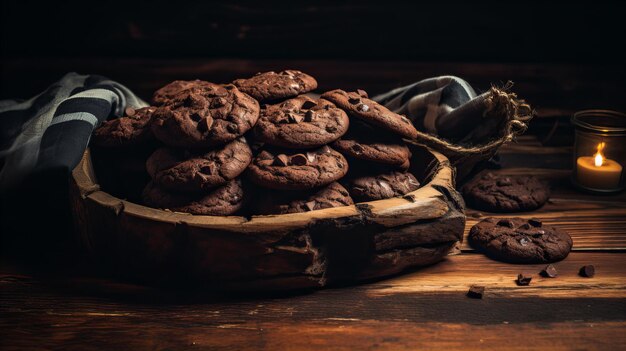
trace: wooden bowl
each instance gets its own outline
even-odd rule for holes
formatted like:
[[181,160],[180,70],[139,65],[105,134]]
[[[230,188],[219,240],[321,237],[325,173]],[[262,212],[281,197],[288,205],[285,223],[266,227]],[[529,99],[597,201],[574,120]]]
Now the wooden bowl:
[[462,238],[465,224],[463,200],[454,188],[454,171],[446,157],[421,145],[410,144],[413,154],[410,170],[424,186],[404,196],[341,207],[292,214],[245,217],[239,216],[200,216],[154,209],[114,197],[101,189],[93,169],[90,151],[86,151],[80,163],[72,172],[70,197],[80,241],[93,259],[114,272],[141,282],[160,283],[195,282],[221,289],[294,289],[324,286],[328,284],[366,280],[396,274],[408,268],[432,264],[444,258]]

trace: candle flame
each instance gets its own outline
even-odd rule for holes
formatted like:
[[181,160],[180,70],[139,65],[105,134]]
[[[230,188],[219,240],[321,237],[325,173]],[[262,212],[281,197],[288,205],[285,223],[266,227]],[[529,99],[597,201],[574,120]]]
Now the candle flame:
[[594,158],[595,166],[598,167],[602,166],[604,162],[604,157],[602,153],[603,150],[605,146],[605,144],[606,143],[602,142],[597,145],[597,152],[598,153],[594,154]]

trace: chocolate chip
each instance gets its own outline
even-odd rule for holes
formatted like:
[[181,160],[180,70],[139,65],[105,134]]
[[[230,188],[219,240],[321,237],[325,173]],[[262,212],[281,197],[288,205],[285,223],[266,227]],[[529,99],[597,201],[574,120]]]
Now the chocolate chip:
[[359,89],[358,88],[356,92],[362,97],[367,98],[368,98],[368,94],[365,90]]
[[497,222],[498,227],[499,226],[505,226],[511,228],[515,227],[512,221],[508,219],[502,219]]
[[304,121],[309,122],[311,122],[312,121],[314,116],[314,112],[310,110],[309,110],[305,113],[304,117]]
[[517,285],[522,286],[528,286],[530,283],[532,279],[532,277],[522,274],[518,274],[517,280],[516,281]]
[[357,110],[361,112],[365,112],[369,111],[369,106],[365,104],[360,104],[357,106]]
[[404,195],[403,198],[408,201],[412,202],[416,202],[416,199],[415,195],[411,194],[406,194],[408,195]]
[[211,103],[210,108],[217,108],[222,107],[226,105],[226,100],[223,98],[220,97],[216,99],[213,99]]
[[531,229],[531,225],[529,223],[525,223],[523,224],[518,228],[520,229],[527,230]]
[[483,286],[472,285],[468,291],[467,294],[467,296],[471,298],[482,299],[483,295],[484,295],[485,287]]
[[588,277],[590,278],[594,276],[595,274],[595,267],[592,265],[586,265],[582,267],[581,267],[579,271],[579,275],[583,277]]
[[528,219],[528,223],[534,227],[540,227],[542,226],[542,222],[540,220],[532,218],[534,219]]
[[290,162],[292,165],[301,166],[306,165],[308,161],[306,156],[302,154],[297,154],[293,156],[292,155]]
[[337,131],[337,127],[332,125],[327,125],[325,129],[327,132],[332,133],[336,132]]
[[236,87],[234,85],[230,84],[226,85],[223,87],[228,90],[232,90]]
[[325,110],[329,110],[332,106],[327,104],[328,105],[324,105],[323,107]]
[[202,131],[203,132],[210,130],[213,124],[213,118],[211,117],[206,117],[205,119],[201,120],[198,124],[198,130]]
[[289,123],[298,123],[302,121],[303,119],[303,117],[302,116],[298,114],[288,113],[287,116]]
[[131,107],[127,107],[125,110],[125,115],[129,117],[131,117],[135,115],[136,113],[135,109]]
[[498,179],[496,183],[497,183],[498,186],[508,186],[512,185],[512,182],[510,178],[506,177],[507,178]]
[[524,237],[523,237],[519,240],[520,245],[525,246],[531,241],[528,238]]
[[239,129],[238,125],[231,123],[232,124],[228,124],[226,128],[228,132],[235,134],[235,133],[239,133]]
[[558,272],[555,266],[551,264],[547,265],[540,273],[543,277],[552,278],[553,278],[557,277],[558,273]]
[[305,206],[308,211],[312,211],[314,210],[316,205],[316,201],[310,201],[305,203]]
[[198,122],[202,120],[202,116],[199,113],[195,112],[191,114],[190,113],[190,118],[194,121]]
[[200,168],[200,171],[201,173],[210,175],[213,174],[214,170],[214,166],[212,165],[208,165]]
[[301,108],[302,109],[309,109],[316,106],[316,103],[313,101],[308,100],[304,102]]
[[289,158],[284,154],[279,154],[274,160],[273,165],[280,166],[287,166],[289,162]]
[[352,98],[352,97],[348,99],[348,102],[351,104],[358,104],[360,102],[360,98]]
[[362,146],[358,144],[353,144],[351,148],[356,154],[361,154],[363,151],[364,150]]

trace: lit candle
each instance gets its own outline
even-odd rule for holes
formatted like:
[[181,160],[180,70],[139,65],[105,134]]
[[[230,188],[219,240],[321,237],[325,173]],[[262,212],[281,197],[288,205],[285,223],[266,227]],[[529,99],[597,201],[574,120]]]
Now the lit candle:
[[613,160],[605,158],[602,152],[605,146],[604,141],[597,145],[597,152],[592,156],[586,156],[578,157],[577,162],[577,179],[580,184],[586,187],[594,189],[608,190],[618,188],[622,171],[622,166],[617,162]]

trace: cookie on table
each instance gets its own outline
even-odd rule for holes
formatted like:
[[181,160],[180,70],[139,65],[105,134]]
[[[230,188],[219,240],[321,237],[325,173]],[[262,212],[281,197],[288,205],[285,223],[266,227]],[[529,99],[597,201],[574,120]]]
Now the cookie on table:
[[361,202],[380,200],[404,195],[419,188],[420,184],[413,174],[406,172],[401,172],[396,171],[383,174],[359,176],[347,180],[347,188],[354,201]]
[[158,148],[146,161],[146,168],[149,174],[156,184],[171,191],[203,191],[224,184],[240,175],[252,160],[252,153],[243,136],[229,143],[222,147],[205,152],[197,152],[167,147]]
[[222,85],[207,83],[211,86],[188,89],[178,94],[171,100],[155,111],[152,126],[152,130],[155,136],[168,146],[188,148],[195,148],[208,147],[225,144],[239,137],[252,128],[257,121],[259,113],[259,106],[258,102],[232,85]]
[[255,157],[249,166],[247,172],[248,177],[253,183],[267,188],[285,190],[299,190],[317,188],[331,183],[345,176],[348,170],[348,164],[345,158],[339,153],[327,146],[317,149],[309,150],[305,152],[291,151],[273,151],[263,150]]
[[364,161],[383,164],[405,170],[409,167],[410,163],[411,153],[409,149],[400,138],[386,133],[382,133],[374,128],[362,123],[354,122],[346,134],[339,139],[332,143],[332,147],[339,152],[350,159],[356,159]]
[[321,94],[321,98],[331,101],[344,110],[351,116],[369,124],[379,127],[405,138],[415,139],[418,133],[412,122],[404,116],[394,113],[385,107],[370,99],[365,91],[360,90],[357,92],[348,92],[338,89]]
[[564,259],[571,250],[573,243],[571,237],[565,232],[557,228],[549,226],[544,226],[540,220],[519,218],[494,218],[490,217],[479,222],[471,228],[468,239],[471,246],[492,258],[502,261],[514,263],[550,263]]
[[180,80],[176,80],[164,86],[155,92],[152,99],[153,103],[158,106],[168,103],[171,100],[178,94],[186,90],[194,88],[212,88],[212,83],[206,81],[198,80],[192,80],[188,81]]
[[124,116],[103,122],[94,132],[92,138],[92,144],[98,146],[106,148],[114,148],[144,144],[155,139],[150,128],[150,124],[156,107],[144,107],[139,109],[127,108]]
[[256,214],[281,214],[305,212],[322,209],[335,207],[348,206],[354,204],[347,190],[337,182],[333,182],[328,185],[321,188],[306,192],[298,191],[284,191],[265,189],[261,189],[257,195],[259,197],[252,202]]
[[281,147],[302,149],[320,147],[333,141],[345,134],[349,126],[349,119],[345,112],[327,100],[316,100],[306,96],[300,96],[275,105],[268,106],[261,110],[259,119],[253,130],[256,139],[267,144]]
[[497,175],[488,171],[487,173],[477,178],[472,180],[464,186],[462,190],[465,200],[470,207],[481,210],[493,212],[510,212],[529,211],[534,210],[544,205],[548,199],[550,194],[550,190],[548,184],[533,176],[511,176]]
[[317,88],[317,81],[311,76],[296,70],[285,70],[277,73],[272,71],[269,72],[259,73],[252,77],[247,79],[238,79],[232,82],[236,86],[243,92],[251,96],[261,102],[269,102],[300,95],[313,90]]
[[184,212],[196,215],[218,215],[223,216],[232,214],[239,210],[242,206],[243,196],[243,190],[240,180],[236,179],[231,181],[208,192],[191,194],[178,192],[170,192],[158,186],[152,181],[145,187],[142,196],[145,205],[156,208],[166,209],[177,212]]

